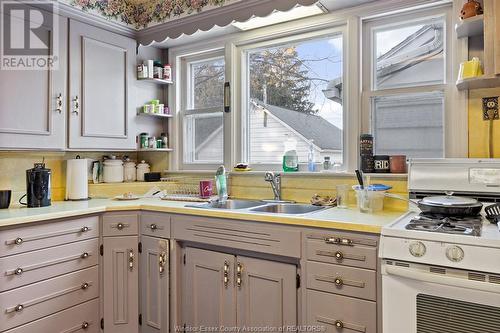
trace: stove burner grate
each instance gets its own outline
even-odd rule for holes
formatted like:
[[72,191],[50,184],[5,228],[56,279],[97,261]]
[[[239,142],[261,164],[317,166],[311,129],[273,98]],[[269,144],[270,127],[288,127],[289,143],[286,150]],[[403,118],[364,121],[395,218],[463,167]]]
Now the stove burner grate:
[[476,236],[480,236],[483,222],[483,219],[480,215],[476,216],[447,216],[436,214],[421,214],[414,218],[406,225],[406,229],[412,230],[443,233]]

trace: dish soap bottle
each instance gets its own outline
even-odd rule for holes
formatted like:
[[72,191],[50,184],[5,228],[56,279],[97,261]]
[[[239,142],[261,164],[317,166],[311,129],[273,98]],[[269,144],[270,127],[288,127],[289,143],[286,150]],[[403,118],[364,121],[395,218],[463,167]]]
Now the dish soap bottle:
[[215,179],[217,191],[218,198],[218,202],[223,202],[227,201],[228,197],[227,183],[227,179],[225,167],[222,165],[217,169]]
[[287,135],[287,139],[284,144],[285,148],[284,150],[283,161],[283,171],[288,172],[294,172],[298,171],[298,157],[296,148],[297,146],[297,141],[289,136],[290,135]]
[[309,143],[308,162],[308,171],[311,172],[315,172],[316,170],[315,154],[314,147],[314,141],[312,138]]

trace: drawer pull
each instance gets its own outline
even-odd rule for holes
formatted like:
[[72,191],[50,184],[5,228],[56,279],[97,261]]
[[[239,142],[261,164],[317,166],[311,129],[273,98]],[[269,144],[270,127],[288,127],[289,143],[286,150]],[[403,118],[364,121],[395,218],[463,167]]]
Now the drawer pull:
[[360,288],[365,288],[366,284],[366,283],[358,281],[344,279],[341,277],[320,276],[316,275],[315,280],[322,282],[332,283],[336,285],[337,287],[348,286]]
[[366,327],[364,326],[354,324],[345,322],[346,321],[336,320],[320,316],[317,316],[316,319],[317,322],[333,326],[339,330],[347,329],[357,331],[362,333],[366,332]]
[[350,254],[339,251],[333,252],[329,251],[317,250],[316,255],[320,256],[333,257],[339,262],[345,259],[360,261],[366,261],[366,256],[362,255],[358,255]]
[[129,224],[122,223],[120,222],[113,226],[110,227],[115,228],[118,230],[122,230],[130,226],[129,225]]
[[25,242],[39,240],[54,237],[66,235],[71,234],[75,234],[87,232],[93,229],[90,228],[85,226],[81,228],[61,231],[50,233],[34,236],[22,238],[20,236],[13,240],[9,240],[4,243],[7,245],[20,245]]
[[351,239],[334,237],[328,237],[324,239],[324,240],[326,244],[333,244],[340,245],[351,246],[353,245],[353,241]]
[[85,330],[89,327],[89,323],[88,322],[84,322],[83,324],[82,322],[81,328]]
[[[10,307],[5,310],[5,313],[19,312],[23,310],[28,307],[36,305],[50,300],[59,297],[75,292],[87,289],[94,284],[90,281],[77,286],[71,287],[39,298],[25,302],[25,303]],[[83,289],[84,284],[87,286]]]
[[61,332],[62,333],[72,333],[80,331],[83,329],[84,330],[88,330],[93,323],[92,321],[89,322],[85,321],[83,323],[66,330]]
[[84,254],[80,254],[66,257],[42,263],[35,264],[30,266],[15,268],[17,269],[7,270],[5,273],[6,276],[16,275],[20,275],[25,272],[34,270],[63,263],[81,259],[87,259],[90,255],[91,257],[91,253],[87,252],[82,253]]
[[153,231],[158,229],[158,226],[155,224],[151,224],[150,227],[151,230]]

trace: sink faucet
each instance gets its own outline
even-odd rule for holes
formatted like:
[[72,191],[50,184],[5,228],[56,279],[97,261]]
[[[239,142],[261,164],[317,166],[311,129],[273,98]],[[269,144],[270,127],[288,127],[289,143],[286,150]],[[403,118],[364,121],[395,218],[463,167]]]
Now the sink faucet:
[[266,182],[270,182],[274,195],[274,201],[281,201],[281,174],[277,173],[278,174],[274,174],[273,172],[266,172],[265,175],[265,180]]

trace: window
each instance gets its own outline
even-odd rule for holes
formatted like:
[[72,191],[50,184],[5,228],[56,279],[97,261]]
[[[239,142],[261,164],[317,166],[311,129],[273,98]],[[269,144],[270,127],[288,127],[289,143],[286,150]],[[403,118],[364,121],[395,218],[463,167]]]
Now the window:
[[445,118],[446,108],[445,103],[448,91],[446,84],[449,80],[449,58],[447,54],[447,9],[424,11],[411,16],[382,18],[364,24],[364,45],[369,51],[364,54],[365,65],[363,78],[364,104],[369,111],[368,121],[369,127],[364,129],[374,134],[374,153],[380,155],[405,155],[412,158],[433,157],[442,157],[446,156],[445,141]]
[[321,35],[317,37],[282,43],[275,42],[248,46],[243,51],[243,56],[246,66],[246,74],[243,78],[243,86],[246,91],[245,105],[246,111],[243,117],[243,138],[245,155],[244,159],[254,166],[261,165],[267,168],[272,164],[280,166],[286,145],[295,144],[300,163],[306,163],[308,159],[309,145],[313,145],[317,163],[327,155],[335,162],[342,163],[343,159],[343,38],[339,32],[331,35]]
[[225,78],[225,60],[220,54],[207,54],[191,58],[187,57],[183,59],[183,64],[185,77],[184,110],[181,115],[182,121],[182,129],[183,161],[184,165],[195,164],[218,164],[223,163],[224,156],[223,145],[224,132],[223,127],[223,94]]

